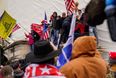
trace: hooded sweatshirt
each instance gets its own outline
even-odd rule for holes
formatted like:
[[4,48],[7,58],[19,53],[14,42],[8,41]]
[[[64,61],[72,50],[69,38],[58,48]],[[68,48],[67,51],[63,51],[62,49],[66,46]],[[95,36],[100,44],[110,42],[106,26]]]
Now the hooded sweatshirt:
[[96,45],[96,41],[95,37],[89,36],[82,36],[84,37],[80,37],[75,40],[73,46],[72,54],[72,58],[70,62],[66,63],[62,68],[61,66],[60,72],[61,72],[68,78],[106,78],[106,73],[108,72],[107,68],[107,64],[106,63],[102,58],[96,48],[97,47]]

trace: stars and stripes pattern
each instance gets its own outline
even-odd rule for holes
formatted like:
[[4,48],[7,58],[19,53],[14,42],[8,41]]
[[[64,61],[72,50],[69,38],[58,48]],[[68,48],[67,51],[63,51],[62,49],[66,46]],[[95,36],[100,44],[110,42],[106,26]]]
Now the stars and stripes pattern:
[[47,30],[44,34],[43,39],[45,40],[49,38],[49,30]]
[[[55,66],[48,64],[30,64],[30,65],[26,67],[24,75],[24,78],[33,78],[37,77],[41,78],[42,76],[63,76],[58,70]],[[46,77],[46,78],[47,78],[48,77]]]
[[16,24],[12,31],[13,32],[14,32],[19,29],[22,28],[17,24]]
[[65,1],[66,11],[67,9],[67,14],[69,14],[69,15],[73,13],[75,7],[75,3],[74,0],[63,0]]
[[32,30],[33,30],[38,33],[38,34],[42,40],[45,40],[49,38],[49,29],[48,28],[46,29],[45,30],[43,25],[36,24],[34,23],[30,26],[32,26]]
[[45,40],[49,38],[49,31],[47,23],[47,16],[45,11],[44,23],[43,28],[43,40]]

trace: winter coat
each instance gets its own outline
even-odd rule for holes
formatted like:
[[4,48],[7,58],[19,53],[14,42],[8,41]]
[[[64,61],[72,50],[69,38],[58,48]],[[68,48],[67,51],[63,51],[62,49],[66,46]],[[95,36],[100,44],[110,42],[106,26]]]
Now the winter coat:
[[59,28],[57,24],[57,18],[55,16],[52,21],[52,26],[54,29],[58,29]]
[[62,67],[61,66],[60,72],[61,72],[68,78],[106,78],[106,74],[108,71],[106,62],[103,60],[96,48],[96,42],[95,37],[89,36],[85,36],[77,38],[74,42],[72,53],[72,56],[71,61],[66,64]]
[[28,39],[28,44],[31,45],[34,43],[34,40],[32,35],[31,34],[30,32],[29,35],[25,34],[25,35]]

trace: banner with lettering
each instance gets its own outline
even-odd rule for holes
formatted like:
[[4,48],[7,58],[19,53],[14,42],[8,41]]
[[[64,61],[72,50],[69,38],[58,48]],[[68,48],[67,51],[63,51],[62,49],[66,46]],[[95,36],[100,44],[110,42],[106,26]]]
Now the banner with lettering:
[[0,24],[0,38],[1,36],[4,40],[5,39],[9,36],[13,29],[16,24],[16,20],[9,15],[5,10],[2,16],[1,15]]

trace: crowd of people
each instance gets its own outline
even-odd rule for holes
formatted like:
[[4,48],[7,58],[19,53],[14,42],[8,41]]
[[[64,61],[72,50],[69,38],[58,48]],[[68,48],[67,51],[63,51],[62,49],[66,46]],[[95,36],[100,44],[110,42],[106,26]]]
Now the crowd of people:
[[8,65],[6,64],[0,68],[0,78],[44,78],[42,77],[47,78],[94,78],[92,77],[99,78],[106,78],[106,74],[109,72],[107,63],[104,61],[97,49],[96,38],[93,36],[81,36],[83,37],[78,37],[74,42],[72,51],[71,60],[59,69],[57,69],[56,64],[56,59],[59,54],[61,54],[61,50],[56,48],[54,45],[54,44],[47,40],[39,40],[37,41],[33,44],[34,46],[30,53],[27,54],[24,60],[21,60],[13,62]]
[[[67,40],[69,35],[71,23],[72,18],[72,14],[68,15],[64,12],[63,11],[62,15],[58,15],[58,13],[57,12],[53,12],[53,13],[50,17],[49,23],[45,20],[41,21],[41,24],[32,24],[31,27],[31,32],[28,34],[25,33],[25,36],[29,39],[29,43],[31,46],[34,42],[35,41],[44,39],[43,36],[44,26],[46,23],[48,34],[50,35],[46,38],[49,40],[56,46],[58,46],[59,49],[61,44],[62,47],[62,44],[66,43]],[[75,25],[74,36],[74,40],[78,37],[86,35],[87,37],[89,34],[89,26],[86,22],[87,19],[86,15],[83,11],[79,9],[77,13],[76,21]]]
[[62,47],[56,47],[57,45],[60,46],[61,44],[65,44],[68,38],[71,25],[72,15],[66,15],[65,11],[64,13],[63,11],[62,16],[58,15],[57,12],[53,12],[53,13],[50,18],[50,24],[47,24],[50,35],[51,36],[47,38],[49,39],[44,40],[43,36],[43,32],[37,30],[41,29],[39,30],[43,29],[41,27],[45,25],[45,21],[41,22],[43,24],[39,25],[36,25],[32,24],[31,27],[31,33],[29,33],[29,35],[25,33],[25,35],[28,39],[29,37],[29,43],[31,52],[28,53],[25,57],[25,59],[20,59],[20,60],[9,63],[7,57],[4,56],[4,51],[2,47],[0,47],[0,52],[3,56],[2,57],[4,58],[0,58],[2,61],[0,64],[0,78],[106,78],[107,73],[109,73],[109,69],[108,64],[104,61],[99,52],[97,49],[97,42],[96,37],[92,36],[89,36],[89,26],[86,21],[87,21],[86,13],[83,13],[81,9],[80,11],[78,8],[77,14],[78,12],[75,25],[74,36],[74,41],[73,45],[72,50],[71,60],[59,69],[56,66],[57,57],[61,54],[62,51],[61,50]]
[[[53,12],[53,13],[50,20],[51,26],[51,41],[55,44],[53,45],[58,45],[62,43],[65,43],[67,41],[70,29],[72,17],[72,13],[71,15],[66,15],[65,11],[64,13],[63,11],[62,16],[60,16],[56,13],[58,12]],[[77,13],[78,13],[76,20],[75,29],[74,33],[75,31],[74,35],[74,39],[75,39],[80,36],[85,35],[89,35],[89,27],[86,23],[85,20],[86,22],[86,17],[84,13],[80,10],[79,9]],[[60,38],[60,40],[58,43],[58,39]],[[59,35],[60,33],[60,37]]]

